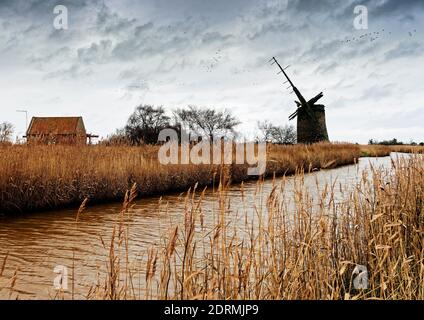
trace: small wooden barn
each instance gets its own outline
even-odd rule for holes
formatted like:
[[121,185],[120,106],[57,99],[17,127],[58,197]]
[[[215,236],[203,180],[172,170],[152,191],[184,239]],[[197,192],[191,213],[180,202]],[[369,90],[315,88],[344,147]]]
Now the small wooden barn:
[[33,117],[31,121],[26,134],[27,142],[30,143],[55,144],[78,144],[82,145],[87,143],[87,138],[96,137],[87,134],[82,117]]

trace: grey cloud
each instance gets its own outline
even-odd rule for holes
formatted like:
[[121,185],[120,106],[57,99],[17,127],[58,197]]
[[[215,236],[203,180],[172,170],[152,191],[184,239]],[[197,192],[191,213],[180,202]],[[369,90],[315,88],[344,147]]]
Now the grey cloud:
[[143,79],[140,78],[140,79],[135,80],[128,85],[126,86],[126,90],[131,91],[148,91],[149,89],[149,85],[147,80]]
[[403,15],[400,19],[399,17],[399,21],[403,23],[407,23],[414,22],[415,20],[415,18],[413,14],[408,14],[410,13]]
[[[404,110],[396,112],[391,112],[390,108],[387,113],[383,113],[378,117],[373,120],[373,125],[384,128],[386,127],[395,128],[409,128],[414,126],[421,127],[424,120],[424,114],[422,108],[416,108],[416,109],[404,111]],[[424,141],[423,137],[420,137],[420,141]],[[395,138],[393,137],[387,137],[390,138]]]
[[[135,100],[143,96],[156,103],[172,104],[207,103],[218,105],[239,105],[247,111],[263,104],[264,118],[292,111],[292,97],[282,92],[281,79],[274,75],[277,71],[266,62],[274,55],[285,65],[292,64],[291,74],[308,95],[318,87],[326,87],[326,100],[334,104],[334,109],[329,108],[328,112],[345,107],[354,115],[354,108],[360,109],[375,105],[376,110],[380,110],[379,101],[392,102],[394,107],[403,108],[397,87],[393,87],[387,75],[402,76],[397,70],[399,63],[404,65],[402,72],[411,74],[408,93],[414,100],[421,95],[419,84],[423,40],[419,37],[423,24],[423,1],[317,0],[289,0],[287,7],[284,0],[219,0],[215,1],[197,0],[108,0],[45,1],[2,0],[0,4],[0,64],[5,65],[10,59],[15,79],[24,79],[28,74],[32,86],[37,86],[38,91],[50,95],[52,81],[40,81],[53,79],[77,85],[93,80],[100,89],[108,92],[107,99],[98,98],[106,108],[115,108],[120,102],[111,100],[122,89]],[[393,33],[391,37],[383,37],[376,42],[364,41],[343,44],[341,40],[363,34],[353,28],[353,6],[363,3],[369,7],[371,29],[384,27]],[[70,28],[65,32],[53,29],[53,5],[60,3],[68,6],[70,17]],[[73,93],[72,98],[91,99],[92,89],[85,93]],[[15,80],[11,88],[21,87],[27,91],[25,80]],[[416,37],[408,37],[408,29],[418,29]],[[66,101],[68,92],[57,92]],[[165,88],[170,95],[161,94]],[[278,119],[288,120],[284,114]],[[221,48],[219,57],[214,55]],[[255,118],[254,113],[245,117]]]
[[89,47],[81,48],[77,49],[78,57],[79,61],[86,64],[98,63],[102,63],[106,62],[110,59],[112,48],[112,40],[102,40],[98,43],[92,43]]
[[279,18],[268,22],[264,22],[259,28],[255,30],[251,33],[246,36],[250,40],[255,40],[270,34],[274,36],[277,34],[284,35],[288,35],[294,31],[298,31],[298,32],[307,28],[307,27],[304,23],[300,26],[296,25],[296,23],[292,24],[289,22],[280,20]]
[[288,1],[288,4],[287,9],[297,12],[304,12],[302,11],[315,13],[318,12],[326,12],[332,11],[329,9],[333,9],[338,6],[335,5],[337,4],[341,5],[340,4],[340,2],[336,0],[323,0],[319,1],[309,0],[296,0],[292,1]]
[[423,55],[423,51],[422,44],[421,44],[417,42],[411,42],[403,41],[398,44],[397,47],[389,51],[385,54],[385,60],[386,62],[394,59],[401,58],[409,57],[410,56]]
[[96,22],[96,26],[99,31],[105,34],[116,34],[130,29],[136,24],[137,20],[135,19],[124,18],[113,12],[111,10],[108,6],[103,5],[97,14]]
[[321,39],[315,41],[311,43],[308,49],[301,54],[300,60],[307,62],[315,62],[319,59],[325,59],[332,58],[342,47],[340,40],[334,40],[322,41]]
[[199,17],[207,17],[216,20],[227,20],[239,14],[255,4],[270,1],[268,0],[230,0],[232,1],[224,0],[216,0],[212,1],[208,0],[175,0],[171,1],[167,0],[155,0],[155,6],[157,11],[168,12],[173,12],[174,15],[183,17],[189,15]]
[[44,76],[45,81],[46,80],[56,79],[69,80],[75,80],[87,77],[93,74],[93,71],[89,68],[84,68],[78,65],[73,65],[68,68],[62,69],[56,71],[50,72]]
[[368,88],[364,91],[362,96],[358,99],[363,100],[370,100],[374,101],[382,99],[382,98],[390,96],[393,91],[395,88],[395,84],[391,83],[383,85],[376,85]]
[[[421,0],[401,0],[403,1],[395,0],[388,0],[380,2],[372,1],[373,0],[368,0],[364,2],[371,6],[372,13],[380,16],[385,15],[404,13],[406,11],[414,10],[418,9],[420,10],[424,10],[424,2]],[[360,0],[356,1],[357,4]]]
[[205,44],[218,43],[222,45],[224,43],[234,38],[232,35],[222,35],[221,33],[214,31],[216,32],[211,32],[205,33],[202,37],[202,43]]
[[53,43],[57,43],[72,42],[73,39],[77,39],[81,34],[80,30],[76,29],[71,26],[68,30],[60,30],[53,28],[53,25],[51,25],[48,31],[48,36],[49,40]]
[[[112,51],[113,57],[120,60],[138,60],[147,56],[168,56],[172,54],[184,54],[189,52],[189,50],[195,48],[204,33],[205,24],[201,21],[186,21],[172,25],[163,25],[156,27],[151,23],[138,26],[124,39],[116,44]],[[203,40],[209,42],[220,39],[223,40],[228,39],[228,37],[222,36],[219,33],[207,34]]]
[[336,68],[340,65],[338,62],[334,62],[335,61],[331,62],[327,62],[319,65],[313,73],[318,73],[320,74],[330,72],[334,72]]
[[193,66],[194,64],[193,63],[189,63],[184,57],[175,57],[177,58],[171,60],[169,59],[164,59],[159,63],[157,69],[156,67],[156,72],[164,74],[172,72],[172,71],[181,70],[189,66]]
[[61,63],[69,59],[71,59],[72,55],[72,50],[68,47],[62,47],[57,50],[49,54],[45,55],[32,56],[27,60],[32,64],[36,65],[40,68],[43,68],[46,64],[55,63]]
[[[424,8],[424,2],[421,0],[387,0],[383,1],[367,0],[351,0],[346,2],[346,4],[343,11],[342,9],[337,16],[338,18],[342,19],[346,17],[352,16],[355,7],[359,5],[363,5],[367,7],[369,12],[370,18],[376,17],[377,18],[381,18],[386,16],[401,15],[408,11],[410,12],[417,9],[422,11]],[[340,1],[334,0],[326,2],[332,5],[333,9],[339,4]],[[330,8],[330,12],[332,9]],[[302,0],[307,1],[309,0]]]
[[98,5],[101,0],[2,0],[0,3],[0,15],[25,17],[39,18],[50,16],[53,14],[53,10],[56,5],[64,5],[70,10],[80,11],[83,8],[89,6]]
[[390,17],[398,17],[399,21],[404,22],[413,20],[415,15],[424,10],[424,1],[420,0],[387,0],[383,1],[367,0],[349,0],[345,1],[333,0],[324,0],[320,1],[308,0],[293,0],[289,2],[287,9],[291,14],[301,20],[306,19],[309,23],[313,24],[314,20],[324,25],[330,22],[338,23],[338,29],[347,31],[352,29],[352,25],[354,17],[354,8],[359,5],[363,5],[368,8],[370,24],[374,25],[378,24],[378,21]]
[[124,80],[134,78],[137,76],[139,72],[137,70],[133,69],[127,69],[120,72],[118,77],[120,78],[118,79]]
[[134,36],[137,37],[143,36],[144,33],[151,31],[154,27],[154,26],[153,22],[148,22],[148,23],[141,25],[139,25],[135,27]]

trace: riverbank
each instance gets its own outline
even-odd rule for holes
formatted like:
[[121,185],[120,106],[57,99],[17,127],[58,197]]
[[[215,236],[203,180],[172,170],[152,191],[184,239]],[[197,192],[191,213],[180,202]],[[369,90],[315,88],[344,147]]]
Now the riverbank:
[[[247,173],[248,165],[161,165],[158,160],[158,146],[129,147],[125,146],[85,146],[81,147],[69,146],[0,146],[0,213],[4,214],[29,212],[77,206],[85,199],[89,199],[90,204],[119,200],[123,198],[127,189],[136,183],[138,187],[137,193],[141,196],[147,196],[187,190],[195,185],[206,186],[217,184],[221,180],[235,183],[252,179]],[[392,150],[388,147],[368,146],[360,146],[352,144],[317,144],[308,146],[304,145],[285,146],[269,145],[267,149],[267,159],[266,176],[295,174],[296,170],[313,171],[352,164],[361,156],[388,156]]]
[[[131,147],[123,146],[86,146],[82,147],[66,146],[0,146],[0,208],[2,214],[46,210],[79,205],[85,198],[89,198],[90,203],[97,203],[122,199],[127,189],[135,183],[138,185],[138,194],[144,196],[159,194],[175,191],[186,191],[197,183],[200,186],[212,185],[222,179],[226,181],[239,182],[252,178],[247,175],[247,165],[161,165],[158,160],[158,146]],[[279,146],[269,145],[268,150],[266,175],[274,175],[293,174],[297,169],[316,170],[354,163],[360,154],[359,146],[348,144],[318,144],[310,146],[299,145],[291,146]]]
[[424,154],[424,147],[422,146],[399,145],[394,146],[380,145],[360,145],[361,153],[361,157],[378,157],[389,156],[391,152],[414,154]]

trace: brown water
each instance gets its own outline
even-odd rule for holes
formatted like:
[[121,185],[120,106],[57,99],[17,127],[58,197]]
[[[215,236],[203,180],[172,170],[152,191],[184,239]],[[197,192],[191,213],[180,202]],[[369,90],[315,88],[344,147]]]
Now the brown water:
[[[58,274],[53,271],[58,265],[67,267],[69,276],[73,278],[73,290],[69,289],[65,294],[65,298],[72,298],[72,290],[75,298],[84,298],[90,287],[96,283],[98,273],[102,274],[106,268],[108,254],[107,245],[110,240],[113,226],[121,207],[120,202],[92,207],[88,207],[81,216],[79,223],[75,223],[76,213],[75,209],[33,214],[19,217],[0,217],[0,274],[5,255],[8,255],[3,274],[0,278],[0,299],[51,299],[57,294],[53,283]],[[136,200],[137,204],[131,216],[130,255],[134,258],[145,256],[148,248],[160,241],[162,235],[170,231],[170,226],[181,221],[184,210],[183,195],[176,194]],[[327,183],[335,182],[342,186],[353,187],[359,181],[362,171],[369,170],[370,164],[390,168],[390,157],[375,159],[363,158],[355,165],[312,173],[305,176],[305,185],[313,196]],[[258,190],[258,184],[254,182],[244,183],[244,202],[241,198],[240,185],[235,185],[230,188],[231,210],[253,215],[253,204],[260,205],[272,189],[273,181],[268,179],[262,186],[263,190]],[[216,192],[209,188],[202,203],[205,211],[205,223],[211,223],[217,205]],[[291,201],[294,179],[289,177],[286,182],[285,197]],[[16,272],[15,282],[11,290],[11,285]],[[343,198],[343,191],[335,196]],[[103,247],[102,240],[107,244]]]

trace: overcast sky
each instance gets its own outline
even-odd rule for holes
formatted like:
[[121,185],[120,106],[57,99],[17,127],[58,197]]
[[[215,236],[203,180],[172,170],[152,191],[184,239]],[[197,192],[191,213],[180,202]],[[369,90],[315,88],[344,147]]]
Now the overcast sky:
[[[280,125],[289,124],[288,117],[295,109],[294,97],[286,87],[282,78],[268,61],[273,55],[284,65],[291,65],[288,71],[297,86],[307,99],[323,91],[330,140],[366,143],[370,138],[424,141],[424,55],[424,0],[351,0],[347,1],[325,0],[150,0],[138,1],[76,0],[70,1],[0,0],[0,121],[13,122],[19,135],[24,132],[25,116],[16,109],[27,109],[30,116],[54,116],[83,115],[88,131],[104,136],[125,125],[126,120],[137,104],[163,105],[167,110],[192,105],[229,108],[243,123],[238,130],[245,135],[254,136],[257,120],[267,120]],[[369,11],[369,30],[356,30],[353,26],[355,5],[366,5]],[[68,7],[69,23],[68,30],[55,30],[53,23],[55,16],[53,9],[58,3]]]

